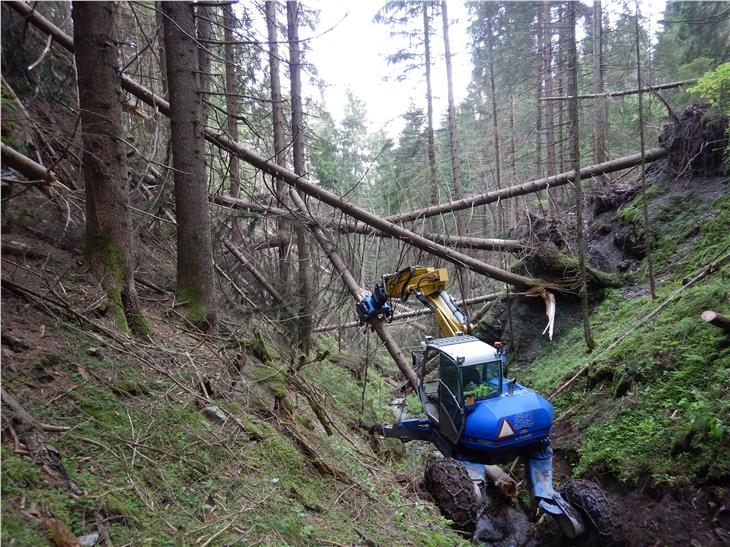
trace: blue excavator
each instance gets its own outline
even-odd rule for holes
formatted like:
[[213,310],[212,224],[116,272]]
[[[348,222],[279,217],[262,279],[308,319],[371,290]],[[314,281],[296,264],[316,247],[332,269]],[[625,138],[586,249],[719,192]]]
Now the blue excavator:
[[431,442],[444,457],[430,461],[426,467],[425,484],[447,518],[462,530],[474,531],[487,497],[486,489],[497,465],[521,458],[532,498],[540,510],[554,518],[565,536],[596,545],[617,545],[621,543],[621,529],[606,495],[592,482],[580,480],[569,481],[556,491],[553,485],[552,452],[549,439],[553,416],[552,405],[542,396],[506,377],[506,356],[500,341],[491,345],[473,335],[474,328],[467,315],[445,290],[448,274],[446,268],[410,267],[384,277],[356,306],[360,322],[391,321],[393,314],[393,299],[405,302],[412,294],[433,312],[440,338],[425,337],[420,350],[413,354],[413,366],[419,379],[417,392],[425,417],[410,419],[377,427],[380,434],[406,442],[415,440]]

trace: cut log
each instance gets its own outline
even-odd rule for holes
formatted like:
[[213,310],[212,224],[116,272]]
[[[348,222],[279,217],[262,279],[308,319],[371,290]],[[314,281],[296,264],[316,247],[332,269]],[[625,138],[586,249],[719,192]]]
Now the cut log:
[[726,334],[730,335],[730,317],[721,314],[712,310],[705,310],[701,315],[701,319],[706,322],[714,326],[723,330]]

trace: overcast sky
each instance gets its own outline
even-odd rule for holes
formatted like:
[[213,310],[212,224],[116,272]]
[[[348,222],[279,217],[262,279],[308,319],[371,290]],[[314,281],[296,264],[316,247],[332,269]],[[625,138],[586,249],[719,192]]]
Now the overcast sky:
[[[392,78],[397,75],[396,67],[386,65],[385,56],[397,50],[399,45],[389,35],[388,28],[371,20],[385,0],[309,0],[307,6],[320,10],[319,32],[332,29],[311,40],[308,59],[318,69],[320,78],[329,84],[325,95],[326,107],[337,119],[341,119],[348,87],[366,103],[371,132],[384,129],[390,137],[396,137],[403,125],[400,117],[408,108],[411,101],[420,107],[425,107],[425,85],[422,77],[413,77],[400,82]],[[466,30],[468,23],[468,12],[463,2],[450,0],[448,5],[455,99],[457,103],[464,98],[471,75],[471,50]],[[446,84],[440,16],[434,25],[437,33],[432,40],[433,55],[432,78],[434,94],[435,124],[446,112]],[[662,13],[666,0],[640,0],[642,13],[652,20],[652,33],[657,31],[656,21]],[[603,2],[609,12],[618,8],[615,2]]]

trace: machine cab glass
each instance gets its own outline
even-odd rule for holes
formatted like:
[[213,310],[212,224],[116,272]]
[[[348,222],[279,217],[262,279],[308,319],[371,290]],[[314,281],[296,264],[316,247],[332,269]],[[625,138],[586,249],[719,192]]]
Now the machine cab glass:
[[481,363],[470,365],[463,365],[460,367],[462,394],[465,406],[470,406],[474,404],[479,400],[489,398],[501,394],[502,388],[502,374],[501,361],[490,361],[492,362]]

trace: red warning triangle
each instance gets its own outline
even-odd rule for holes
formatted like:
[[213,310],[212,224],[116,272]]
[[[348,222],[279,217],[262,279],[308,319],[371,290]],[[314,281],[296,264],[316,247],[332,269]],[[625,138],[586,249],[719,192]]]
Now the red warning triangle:
[[498,439],[503,439],[514,435],[515,431],[507,419],[503,419],[498,430]]

